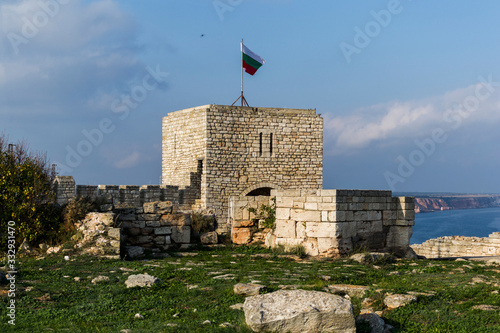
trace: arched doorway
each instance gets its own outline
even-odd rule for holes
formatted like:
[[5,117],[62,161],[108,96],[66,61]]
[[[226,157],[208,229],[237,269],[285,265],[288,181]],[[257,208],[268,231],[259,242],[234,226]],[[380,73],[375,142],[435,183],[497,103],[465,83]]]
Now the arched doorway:
[[282,189],[281,187],[269,182],[263,182],[261,183],[255,184],[249,187],[243,191],[241,196],[270,196],[271,194],[271,190],[276,190],[281,191]]

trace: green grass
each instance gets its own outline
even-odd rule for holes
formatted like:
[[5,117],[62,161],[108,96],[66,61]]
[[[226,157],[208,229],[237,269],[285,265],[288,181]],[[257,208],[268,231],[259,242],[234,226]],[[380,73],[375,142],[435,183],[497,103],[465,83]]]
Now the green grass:
[[[267,292],[278,290],[284,285],[293,285],[312,290],[321,290],[329,284],[353,284],[370,286],[367,296],[372,298],[374,310],[383,310],[383,319],[395,327],[394,332],[500,332],[500,311],[484,311],[471,309],[474,305],[485,304],[500,306],[500,295],[491,292],[500,289],[500,267],[477,262],[464,262],[417,260],[402,260],[364,265],[349,260],[315,259],[301,259],[297,256],[289,256],[255,247],[230,247],[193,250],[194,256],[182,256],[174,252],[170,258],[141,261],[122,261],[70,255],[71,261],[65,261],[63,255],[49,256],[41,260],[34,258],[18,258],[19,271],[17,281],[15,330],[7,322],[6,309],[8,298],[4,292],[0,298],[0,332],[118,332],[124,328],[135,332],[251,332],[245,324],[244,312],[230,309],[230,305],[244,302],[244,297],[233,294],[233,287],[236,283],[256,281],[267,286]],[[389,293],[423,292],[429,296],[419,296],[416,303],[389,311],[383,306],[383,295]],[[126,288],[124,283],[129,274],[147,273],[161,279],[163,283],[150,288]],[[110,281],[93,285],[90,280],[99,275],[109,276]],[[361,310],[361,300],[353,298],[356,314]],[[234,274],[234,279],[225,280],[213,278],[225,274]],[[220,328],[220,323],[229,322],[237,328]],[[472,279],[479,277],[485,282],[472,284]],[[133,319],[136,313],[143,315],[144,319]],[[201,325],[204,320],[211,320],[212,325]],[[75,281],[73,277],[82,277],[82,281]],[[119,268],[134,269],[131,273]]]

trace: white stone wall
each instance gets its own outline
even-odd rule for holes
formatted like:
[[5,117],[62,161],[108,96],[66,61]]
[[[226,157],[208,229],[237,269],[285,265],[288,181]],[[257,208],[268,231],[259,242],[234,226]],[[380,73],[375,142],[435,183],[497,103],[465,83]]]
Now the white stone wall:
[[[269,245],[274,246],[280,245],[291,246],[302,244],[309,255],[336,255],[347,254],[357,247],[364,247],[370,250],[404,251],[408,248],[414,222],[414,199],[409,197],[392,197],[392,191],[348,190],[285,190],[271,192],[276,198],[276,227],[274,231],[274,237]],[[243,225],[239,220],[251,219],[248,213],[242,213],[240,207],[246,207],[249,203],[243,197],[240,202],[232,200],[231,214],[234,224]]]
[[473,256],[500,256],[500,232],[495,232],[486,237],[482,238],[478,237],[452,236],[447,236],[428,240],[421,244],[410,245],[418,255],[428,258],[464,257]]

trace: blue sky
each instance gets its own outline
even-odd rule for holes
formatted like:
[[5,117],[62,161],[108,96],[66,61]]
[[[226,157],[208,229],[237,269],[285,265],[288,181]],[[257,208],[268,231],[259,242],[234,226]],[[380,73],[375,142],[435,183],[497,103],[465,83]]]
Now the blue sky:
[[245,95],[251,106],[264,107],[316,108],[324,117],[324,188],[391,189],[395,191],[474,192],[500,193],[500,177],[496,174],[500,166],[500,19],[500,3],[496,1],[366,1],[218,0],[149,0],[145,2],[126,0],[4,0],[0,5],[0,128],[12,141],[25,140],[33,150],[45,151],[51,162],[57,162],[62,174],[72,174],[78,184],[158,184],[161,170],[161,118],[172,111],[207,104],[230,104],[239,96],[240,82],[239,42],[243,37],[247,46],[266,60],[266,64],[253,76],[245,75]]

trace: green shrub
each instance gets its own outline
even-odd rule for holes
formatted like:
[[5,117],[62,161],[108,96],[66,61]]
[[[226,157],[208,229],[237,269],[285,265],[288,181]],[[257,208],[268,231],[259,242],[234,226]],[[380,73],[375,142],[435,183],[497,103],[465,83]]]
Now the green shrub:
[[274,230],[275,226],[276,216],[276,198],[274,197],[270,200],[273,202],[269,205],[262,204],[258,209],[254,208],[248,208],[248,212],[255,214],[256,218],[258,219],[262,219],[263,221],[263,226],[266,228],[270,228]]
[[[31,153],[25,143],[9,144],[6,136],[2,134],[0,139],[0,236],[8,232],[8,221],[14,221],[16,241],[18,245],[26,238],[30,243],[38,243],[57,231],[61,222],[60,215],[57,207],[53,205],[54,193],[51,186],[56,175],[50,167],[45,155],[40,153]],[[0,251],[5,250],[8,237],[0,237]]]

